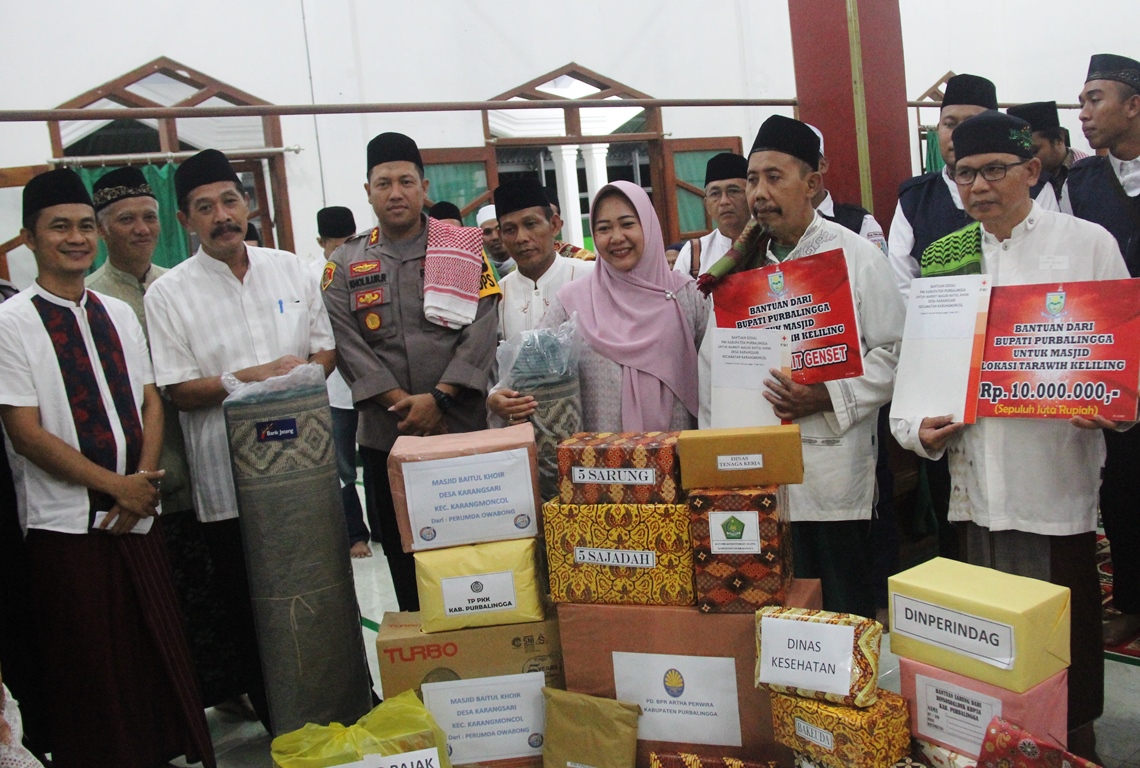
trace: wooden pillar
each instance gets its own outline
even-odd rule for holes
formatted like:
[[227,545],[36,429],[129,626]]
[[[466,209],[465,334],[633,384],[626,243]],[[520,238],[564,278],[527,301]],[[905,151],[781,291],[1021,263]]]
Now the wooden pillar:
[[859,203],[873,212],[883,226],[888,228],[896,205],[898,184],[911,175],[911,165],[899,0],[789,0],[799,118],[818,127],[825,136],[825,150],[831,164],[826,183],[836,201]]
[[[267,159],[274,208],[273,217],[277,240],[277,248],[295,253],[293,230],[286,175],[286,162],[284,154],[274,154]],[[283,143],[280,117],[275,115],[262,117],[266,147],[282,147]]]

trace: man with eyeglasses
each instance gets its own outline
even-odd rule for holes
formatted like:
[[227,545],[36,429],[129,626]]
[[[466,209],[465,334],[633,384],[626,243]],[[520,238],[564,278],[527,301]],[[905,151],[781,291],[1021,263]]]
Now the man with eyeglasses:
[[[1140,61],[1109,53],[1093,55],[1080,97],[1082,130],[1093,149],[1108,149],[1107,156],[1090,157],[1073,165],[1062,194],[1061,210],[1106,227],[1116,239],[1132,277],[1140,276]],[[1140,541],[1140,471],[1140,430],[1122,434],[1105,432],[1108,452],[1100,498],[1104,527],[1113,555],[1113,605],[1122,615],[1104,625],[1105,645],[1119,645],[1140,633]]]
[[[983,419],[974,424],[953,423],[950,416],[891,420],[892,432],[903,446],[930,460],[948,454],[952,485],[948,518],[964,529],[967,561],[1071,588],[1071,661],[1068,711],[1070,751],[1098,763],[1091,724],[1103,711],[1103,656],[1101,648],[1099,584],[1095,564],[1098,489],[1106,452],[1101,430],[1122,427],[1099,416],[1092,420],[1075,417],[1069,422],[1045,419]],[[953,172],[965,209],[976,221],[930,245],[922,254],[921,277],[987,273],[995,286],[1126,279],[1128,272],[1113,237],[1102,227],[1042,208],[1029,194],[1042,168],[1033,151],[1030,125],[1022,119],[989,110],[962,123],[952,134],[957,162]]]
[[687,272],[695,279],[705,272],[725,254],[740,235],[751,217],[746,197],[747,160],[742,156],[727,152],[715,155],[706,164],[704,205],[707,214],[717,225],[710,233],[698,239],[692,239],[681,248],[673,267],[675,271]]

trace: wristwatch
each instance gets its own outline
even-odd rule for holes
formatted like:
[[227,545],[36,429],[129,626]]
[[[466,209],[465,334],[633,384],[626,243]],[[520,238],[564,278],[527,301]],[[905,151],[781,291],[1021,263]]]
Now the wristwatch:
[[446,414],[459,404],[453,397],[437,388],[433,388],[430,393],[435,400],[440,411]]

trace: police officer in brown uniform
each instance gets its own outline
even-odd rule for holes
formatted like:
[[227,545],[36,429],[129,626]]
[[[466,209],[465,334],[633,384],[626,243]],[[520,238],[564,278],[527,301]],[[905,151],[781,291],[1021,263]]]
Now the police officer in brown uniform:
[[[337,344],[338,367],[350,387],[360,418],[357,437],[364,467],[364,480],[376,499],[375,519],[369,521],[373,531],[379,530],[401,611],[419,610],[413,557],[402,551],[387,473],[387,458],[397,436],[473,431],[486,428],[485,396],[497,342],[496,302],[501,291],[481,254],[482,240],[479,229],[454,227],[427,217],[422,209],[429,186],[415,141],[399,133],[383,133],[368,143],[366,193],[380,224],[369,233],[351,238],[331,256],[321,281]],[[425,270],[430,301],[425,313]],[[446,299],[442,308],[435,304],[440,295]]]

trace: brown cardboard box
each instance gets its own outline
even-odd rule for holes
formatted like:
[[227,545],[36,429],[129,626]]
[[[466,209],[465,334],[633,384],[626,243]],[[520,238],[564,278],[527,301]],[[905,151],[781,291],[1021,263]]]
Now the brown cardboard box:
[[786,593],[785,605],[789,607],[803,608],[810,610],[822,610],[822,592],[821,579],[793,579]]
[[407,690],[419,691],[421,683],[461,679],[467,679],[541,671],[546,673],[548,687],[563,689],[565,684],[558,622],[552,618],[539,622],[458,630],[431,634],[422,634],[419,612],[389,612],[384,615],[376,641],[380,680],[385,699]]
[[785,486],[727,489],[713,488],[691,489],[689,495],[690,518],[698,607],[704,612],[753,613],[761,607],[784,604],[793,573],[791,531]]
[[[696,607],[559,604],[558,613],[568,690],[616,699],[613,652],[730,658],[734,661],[741,746],[713,746],[701,744],[638,739],[637,768],[650,768],[650,752],[687,752],[722,756],[762,762],[775,761],[782,765],[791,765],[791,751],[775,742],[768,691],[754,687],[753,670],[755,663],[755,619],[753,614],[702,614]],[[795,581],[789,591],[788,600],[805,598],[817,606],[820,599],[819,582]]]
[[680,480],[676,449],[678,432],[650,432],[646,433],[579,433],[568,438],[558,445],[559,499],[562,504],[675,504],[685,499],[679,484]]
[[803,483],[803,462],[799,426],[795,424],[769,427],[693,430],[682,431],[676,443],[681,465],[681,484],[684,489],[752,487]]
[[[537,468],[537,453],[533,427],[529,422],[506,428],[425,437],[399,436],[389,454],[388,469],[392,495],[403,551],[407,552],[515,538],[534,537],[541,528],[540,512],[541,508]],[[479,520],[484,524],[492,520],[499,524],[487,538],[466,536],[464,541],[448,539],[445,530],[450,516],[463,514],[463,509],[450,510],[451,503],[462,503],[462,497],[437,499],[450,509],[439,515],[438,522],[413,530],[405,485],[404,464],[504,452],[519,448],[526,449],[529,458],[533,506],[520,510],[511,505],[491,505],[472,510],[486,517],[488,512],[497,513],[494,518]],[[490,487],[484,482],[479,487]],[[479,498],[478,494],[467,498]]]

